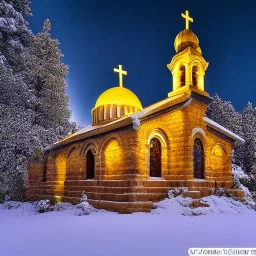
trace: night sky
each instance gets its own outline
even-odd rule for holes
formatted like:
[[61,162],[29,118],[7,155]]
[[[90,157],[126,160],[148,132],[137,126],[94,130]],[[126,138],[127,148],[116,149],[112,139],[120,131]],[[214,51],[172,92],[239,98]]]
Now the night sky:
[[172,88],[172,76],[166,65],[170,62],[175,53],[173,44],[177,34],[185,28],[185,21],[181,17],[181,13],[188,9],[192,18],[194,18],[194,23],[190,24],[190,28],[198,37],[204,58],[210,63],[205,75],[205,89],[212,96],[217,92],[225,101],[231,101],[237,111],[241,112],[249,100],[256,106],[256,52],[255,48],[256,40],[256,0],[218,0],[214,1],[202,0],[185,0],[181,1],[163,0],[133,0],[90,0],[31,0],[31,6],[33,17],[29,18],[30,26],[35,34],[40,31],[45,19],[49,18],[52,24],[52,37],[60,40],[60,48],[64,55],[63,62],[69,66],[68,83],[67,93],[70,99],[70,106],[72,110],[72,119],[82,127],[91,123],[91,110],[100,94],[107,89],[119,85],[118,76],[112,70],[121,63],[128,74],[124,79],[124,86],[136,94],[144,107],[165,98]]

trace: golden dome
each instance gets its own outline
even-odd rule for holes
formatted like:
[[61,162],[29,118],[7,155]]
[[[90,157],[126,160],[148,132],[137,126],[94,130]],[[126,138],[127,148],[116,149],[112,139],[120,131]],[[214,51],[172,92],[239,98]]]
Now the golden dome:
[[199,40],[197,36],[190,30],[188,29],[183,29],[176,37],[174,43],[174,47],[176,52],[179,52],[185,49],[186,47],[190,46],[196,50],[201,54],[201,50],[199,46]]
[[107,90],[101,94],[96,102],[95,107],[95,108],[99,106],[110,104],[124,105],[128,105],[133,106],[141,110],[142,108],[141,102],[140,101],[136,95],[133,92],[126,88],[122,87],[114,87]]

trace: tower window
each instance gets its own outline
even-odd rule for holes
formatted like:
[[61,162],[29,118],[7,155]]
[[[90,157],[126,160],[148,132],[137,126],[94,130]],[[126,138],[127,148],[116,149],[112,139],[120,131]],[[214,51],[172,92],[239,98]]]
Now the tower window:
[[192,80],[193,86],[197,86],[197,72],[198,70],[196,66],[193,66],[192,71]]
[[181,66],[180,68],[181,74],[180,79],[180,83],[181,87],[185,86],[185,66]]

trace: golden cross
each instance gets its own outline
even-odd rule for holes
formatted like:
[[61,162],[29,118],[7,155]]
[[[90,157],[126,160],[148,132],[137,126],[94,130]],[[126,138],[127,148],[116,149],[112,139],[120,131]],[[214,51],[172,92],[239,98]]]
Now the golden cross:
[[114,68],[114,72],[119,73],[119,86],[122,87],[123,87],[123,75],[127,75],[127,71],[122,70],[122,65],[117,65],[120,67],[118,69]]
[[187,9],[186,11],[186,15],[182,13],[181,12],[181,16],[186,20],[186,29],[189,29],[189,21],[193,22],[193,18],[189,17],[189,13]]

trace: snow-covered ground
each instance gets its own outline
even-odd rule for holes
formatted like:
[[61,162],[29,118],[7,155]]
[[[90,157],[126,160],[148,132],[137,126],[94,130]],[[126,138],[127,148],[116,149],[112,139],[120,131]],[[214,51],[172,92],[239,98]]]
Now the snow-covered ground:
[[25,202],[17,209],[7,210],[0,204],[0,256],[7,256],[22,255],[31,256],[71,255],[77,256],[82,255],[91,256],[95,255],[124,256],[166,256],[179,256],[188,255],[188,249],[192,247],[256,247],[256,211],[249,209],[241,203],[225,197],[211,196],[203,199],[210,204],[210,208],[197,209],[196,213],[202,213],[206,215],[193,216],[192,210],[185,206],[190,202],[179,197],[165,200],[157,204],[158,208],[149,213],[136,213],[128,215],[123,215],[102,210],[98,211],[86,216],[75,216],[76,206],[67,205],[65,211],[59,212],[36,213],[31,204]]

